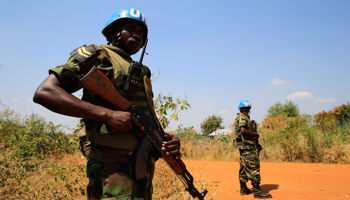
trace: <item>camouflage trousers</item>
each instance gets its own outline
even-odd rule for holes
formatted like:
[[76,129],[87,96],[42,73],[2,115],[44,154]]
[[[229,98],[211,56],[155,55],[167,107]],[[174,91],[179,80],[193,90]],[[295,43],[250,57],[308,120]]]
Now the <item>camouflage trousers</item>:
[[245,183],[249,180],[253,183],[260,183],[261,178],[260,173],[260,161],[257,154],[256,149],[254,145],[241,145],[243,146],[239,146],[240,156],[240,161],[239,178],[240,182]]
[[88,161],[86,170],[89,181],[87,188],[87,199],[90,200],[104,199],[127,200],[152,200],[152,191],[153,193],[152,183],[154,171],[154,162],[148,165],[148,177],[144,180],[140,181],[136,181],[134,169],[135,168],[133,163],[107,163],[101,162],[91,158]]

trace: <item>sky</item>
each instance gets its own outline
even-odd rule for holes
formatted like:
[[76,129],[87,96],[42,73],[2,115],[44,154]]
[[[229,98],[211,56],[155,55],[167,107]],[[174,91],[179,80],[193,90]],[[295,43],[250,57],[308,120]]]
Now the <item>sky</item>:
[[[191,106],[188,110],[179,112],[179,121],[171,121],[168,130],[174,130],[180,125],[200,131],[200,124],[210,116],[214,115],[223,117],[223,126],[228,129],[234,121],[238,110],[237,106],[241,100],[248,100],[252,103],[251,118],[261,122],[266,116],[268,108],[278,102],[292,101],[298,105],[301,113],[313,115],[333,108],[349,101],[350,86],[350,0],[287,0],[283,1],[263,0],[218,0],[138,1],[122,0],[116,1],[104,0],[98,1],[86,0],[73,1],[15,0],[17,1],[0,1],[0,99],[2,103],[22,115],[38,114],[57,125],[74,126],[79,119],[54,113],[31,101],[35,90],[48,75],[49,69],[65,63],[71,51],[85,44],[107,44],[101,31],[113,13],[122,8],[134,8],[139,10],[146,16],[149,32],[149,40],[143,61],[159,78],[152,84],[155,97],[160,93],[164,95],[170,94],[175,98],[186,99]],[[139,60],[140,53],[133,56],[133,60]],[[79,97],[81,92],[73,94]],[[0,110],[5,109],[0,104]]]

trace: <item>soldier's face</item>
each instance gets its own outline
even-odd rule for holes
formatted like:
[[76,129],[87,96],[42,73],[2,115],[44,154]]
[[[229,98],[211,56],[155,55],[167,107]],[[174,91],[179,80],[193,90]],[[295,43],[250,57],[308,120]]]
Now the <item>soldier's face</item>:
[[243,106],[242,111],[249,114],[250,113],[250,109],[252,109],[248,107],[244,107]]
[[143,40],[144,31],[143,27],[136,22],[132,21],[127,21],[123,24],[121,32],[121,40],[118,46],[126,52],[127,54],[132,55],[136,53],[140,50]]

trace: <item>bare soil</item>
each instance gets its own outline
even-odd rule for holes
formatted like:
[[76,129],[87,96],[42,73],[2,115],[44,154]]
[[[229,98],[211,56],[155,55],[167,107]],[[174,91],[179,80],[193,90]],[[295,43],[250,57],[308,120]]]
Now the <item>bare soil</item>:
[[[274,199],[299,200],[343,199],[350,199],[350,165],[336,164],[316,164],[294,163],[275,163],[261,162],[261,175],[262,179],[260,187],[263,191],[271,194]],[[196,180],[204,178],[208,192],[206,199],[212,198],[216,200],[250,199],[254,199],[253,194],[241,196],[239,192],[239,183],[238,178],[239,162],[211,161],[203,161],[185,160],[186,167]],[[252,188],[250,181],[247,187]]]

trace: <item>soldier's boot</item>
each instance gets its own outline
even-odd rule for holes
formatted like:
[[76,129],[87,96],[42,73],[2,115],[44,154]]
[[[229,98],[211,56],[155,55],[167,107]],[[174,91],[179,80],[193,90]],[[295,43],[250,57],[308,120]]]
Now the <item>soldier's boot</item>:
[[252,193],[253,191],[247,188],[247,187],[246,183],[244,183],[240,182],[240,186],[241,190],[240,188],[240,194],[243,195],[248,195]]
[[272,198],[272,195],[268,194],[264,192],[260,189],[259,183],[252,183],[253,187],[254,198],[264,199],[268,198]]

